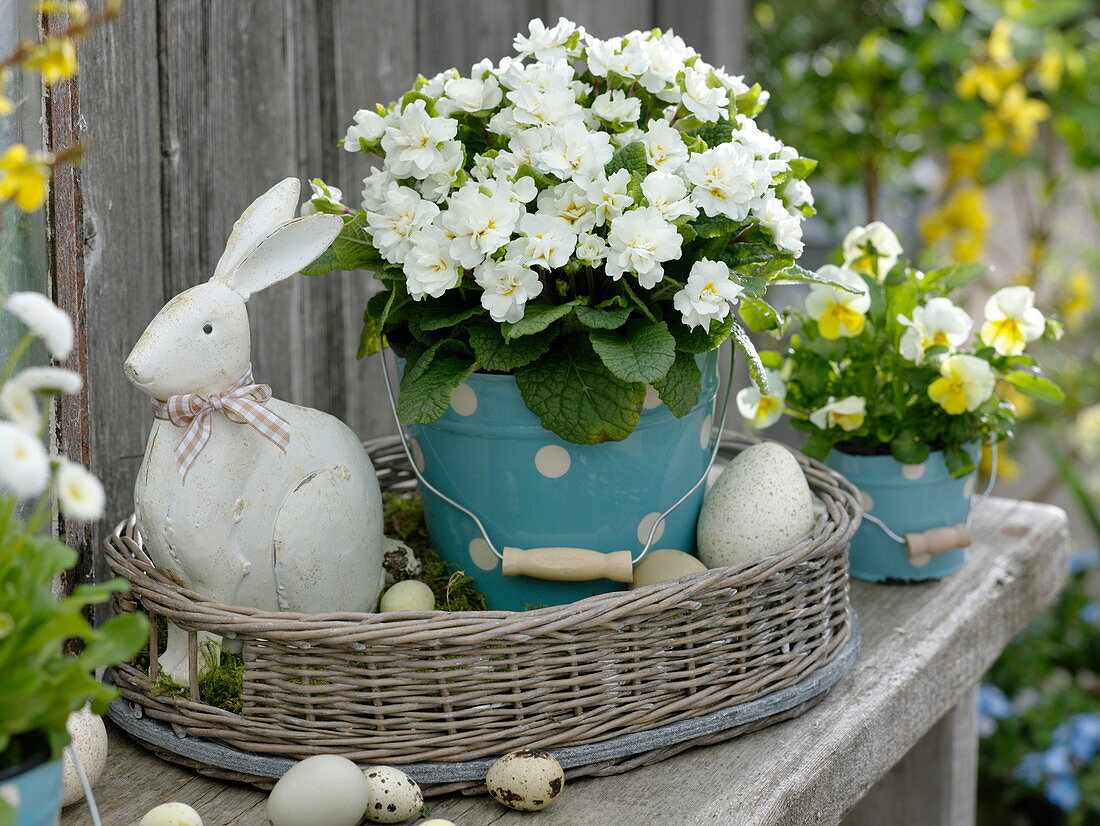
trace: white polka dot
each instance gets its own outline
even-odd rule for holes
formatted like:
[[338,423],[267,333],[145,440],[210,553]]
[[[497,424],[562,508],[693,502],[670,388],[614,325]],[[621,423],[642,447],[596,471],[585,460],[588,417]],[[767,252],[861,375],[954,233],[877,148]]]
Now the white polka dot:
[[421,447],[415,439],[409,439],[409,445],[413,460],[416,468],[422,472],[424,471],[426,464],[424,455]]
[[974,473],[971,473],[964,484],[963,494],[965,498],[970,498],[974,493],[976,482]]
[[866,512],[870,512],[874,509],[875,503],[870,494],[865,491],[861,491],[861,496],[864,509]]
[[700,433],[700,445],[703,449],[707,449],[711,447],[712,425],[712,416],[708,414],[703,423]]
[[[661,514],[658,512],[653,512],[646,515],[639,523],[637,531],[637,535],[639,542],[644,543],[648,541],[650,532],[654,524]],[[660,540],[664,533],[666,523],[663,520],[654,534],[653,541],[656,542]]]
[[468,384],[464,383],[458,386],[451,392],[450,399],[451,408],[460,416],[470,416],[477,410],[478,402],[477,396],[471,387]]
[[550,478],[557,478],[562,476],[570,470],[571,460],[569,452],[563,447],[556,445],[546,445],[538,450],[535,457],[535,466],[543,476]]
[[498,565],[498,558],[484,538],[479,537],[472,540],[469,544],[469,551],[471,558],[475,565],[484,570],[493,570]]
[[651,385],[647,385],[645,397],[643,403],[643,408],[648,410],[657,408],[661,403],[659,395],[656,389]]
[[905,464],[902,468],[902,474],[906,479],[914,481],[918,480],[924,476],[926,469],[925,463],[918,464]]

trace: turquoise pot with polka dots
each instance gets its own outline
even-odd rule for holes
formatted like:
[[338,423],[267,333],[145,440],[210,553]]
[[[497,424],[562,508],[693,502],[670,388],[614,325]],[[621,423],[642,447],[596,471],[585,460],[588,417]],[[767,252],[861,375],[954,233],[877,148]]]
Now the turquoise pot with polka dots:
[[[578,547],[608,552],[629,550],[636,554],[643,547],[655,518],[678,500],[703,474],[709,461],[718,377],[716,352],[700,357],[704,379],[700,402],[685,417],[676,419],[650,388],[637,429],[625,440],[594,445],[569,444],[543,428],[525,405],[512,376],[474,374],[452,393],[450,409],[436,423],[410,428],[412,454],[428,482],[480,516],[496,548]],[[472,576],[493,610],[517,610],[568,603],[594,594],[623,589],[627,586],[605,579],[583,582],[560,582],[522,577],[504,577],[497,559],[470,518],[430,492],[424,490],[425,516],[433,544],[443,557]],[[696,523],[704,493],[702,487],[666,519],[654,548],[672,548],[694,553]]]

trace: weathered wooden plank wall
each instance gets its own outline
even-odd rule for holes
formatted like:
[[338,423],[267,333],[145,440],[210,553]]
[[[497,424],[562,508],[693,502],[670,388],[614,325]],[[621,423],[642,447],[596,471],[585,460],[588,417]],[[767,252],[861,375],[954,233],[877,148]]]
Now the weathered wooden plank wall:
[[[512,37],[531,17],[567,15],[602,36],[653,26],[672,27],[715,62],[734,69],[742,64],[744,0],[205,0],[158,0],[128,4],[123,20],[94,34],[82,47],[79,129],[89,148],[81,174],[84,201],[83,248],[87,289],[92,465],[107,485],[112,520],[129,514],[132,486],[151,418],[147,400],[125,382],[120,366],[133,342],[168,297],[209,277],[234,219],[252,198],[286,175],[326,177],[355,201],[368,162],[336,147],[356,109],[391,99],[408,87],[416,75],[510,54]],[[376,363],[355,360],[362,309],[373,287],[365,273],[288,280],[251,300],[255,373],[282,398],[324,409],[348,421],[364,438],[392,432]]]

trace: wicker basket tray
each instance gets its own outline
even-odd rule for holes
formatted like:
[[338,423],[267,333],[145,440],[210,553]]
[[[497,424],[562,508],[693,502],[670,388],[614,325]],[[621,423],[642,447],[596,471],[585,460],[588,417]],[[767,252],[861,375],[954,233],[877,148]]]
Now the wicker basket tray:
[[[805,686],[835,682],[839,665],[853,657],[856,635],[848,598],[847,547],[862,512],[853,485],[818,463],[799,456],[819,509],[813,532],[796,546],[746,567],[713,569],[672,582],[590,597],[572,604],[517,613],[500,611],[309,615],[267,612],[213,603],[167,579],[149,561],[132,517],[105,542],[108,565],[133,586],[119,607],[165,617],[188,632],[192,657],[190,698],[156,690],[156,622],[152,626],[150,674],[130,664],[114,668],[113,678],[131,711],[114,714],[116,721],[139,716],[170,725],[176,735],[207,740],[252,756],[297,759],[320,753],[340,753],[360,763],[470,765],[521,746],[560,749],[627,741],[634,735],[679,727],[690,733],[677,742],[714,741],[799,712],[813,701]],[[241,642],[244,662],[242,710],[237,714],[198,702],[197,632],[206,631]],[[367,443],[384,489],[408,489],[415,483],[395,437]],[[270,786],[262,771],[208,765],[211,774]],[[437,791],[472,785],[470,771],[431,776]],[[744,437],[726,433],[721,454],[727,460],[752,442]],[[706,716],[730,723],[692,734],[689,722]],[[642,738],[634,753],[668,757],[671,741],[649,749]],[[171,748],[183,762],[203,770],[204,760]],[[751,721],[735,713],[744,706],[761,710]],[[780,708],[766,701],[779,694],[794,698]],[[614,762],[620,771],[632,765],[620,755]]]

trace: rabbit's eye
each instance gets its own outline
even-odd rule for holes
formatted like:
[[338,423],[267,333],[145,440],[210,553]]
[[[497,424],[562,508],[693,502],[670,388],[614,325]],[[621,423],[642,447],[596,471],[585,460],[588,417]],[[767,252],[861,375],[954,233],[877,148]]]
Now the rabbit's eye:
[[211,334],[213,329],[211,324],[207,323],[208,324],[205,324],[203,328],[203,332],[206,334]]

